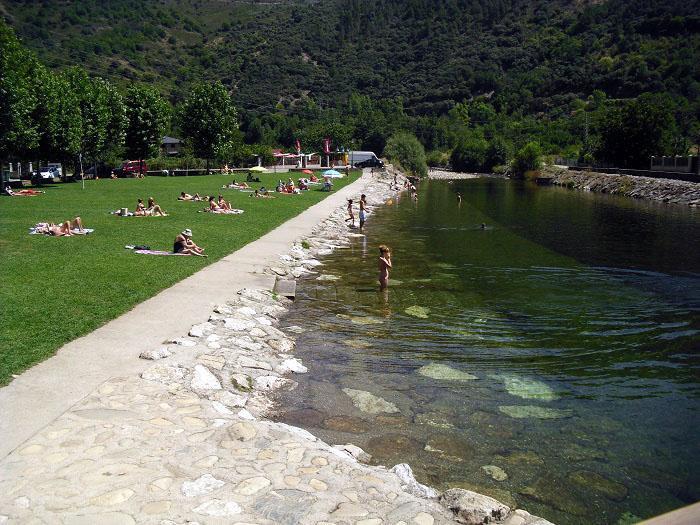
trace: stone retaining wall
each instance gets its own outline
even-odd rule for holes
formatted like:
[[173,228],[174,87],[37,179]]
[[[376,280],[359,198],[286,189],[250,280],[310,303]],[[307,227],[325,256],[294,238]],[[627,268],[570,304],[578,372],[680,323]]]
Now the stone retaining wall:
[[579,190],[622,195],[635,198],[648,199],[663,202],[693,206],[700,206],[700,183],[638,176],[618,175],[584,171],[578,171],[549,167],[543,170],[543,178],[548,179],[553,184]]

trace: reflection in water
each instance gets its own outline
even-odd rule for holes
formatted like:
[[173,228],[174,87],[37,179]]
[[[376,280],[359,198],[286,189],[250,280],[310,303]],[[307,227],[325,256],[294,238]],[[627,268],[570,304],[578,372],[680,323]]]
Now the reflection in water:
[[[406,198],[378,211],[365,228],[366,236],[325,259],[324,273],[343,277],[335,281],[306,280],[300,284],[297,304],[286,321],[310,328],[298,338],[298,353],[310,370],[296,391],[282,395],[280,419],[306,427],[331,443],[351,442],[367,449],[381,465],[409,461],[421,480],[441,488],[459,486],[480,491],[560,523],[616,523],[624,517],[653,515],[700,499],[698,426],[700,311],[699,215],[694,210],[547,188],[536,188],[494,178],[448,183],[423,183],[418,204]],[[381,293],[376,288],[376,247],[383,242],[391,246],[394,266],[388,291]],[[394,406],[397,411],[373,411],[372,406]],[[463,193],[461,207],[454,193]]]

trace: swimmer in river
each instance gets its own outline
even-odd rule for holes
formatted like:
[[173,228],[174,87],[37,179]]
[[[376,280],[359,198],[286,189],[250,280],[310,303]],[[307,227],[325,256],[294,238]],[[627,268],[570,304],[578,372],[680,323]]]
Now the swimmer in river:
[[462,202],[462,197],[461,193],[458,192],[457,195],[458,202],[461,204]]
[[486,228],[486,224],[485,223],[481,223],[480,229],[481,228],[483,230],[487,229]]
[[379,251],[380,253],[378,263],[379,274],[378,278],[381,291],[388,289],[389,275],[389,271],[392,267],[390,249],[385,245],[379,245]]

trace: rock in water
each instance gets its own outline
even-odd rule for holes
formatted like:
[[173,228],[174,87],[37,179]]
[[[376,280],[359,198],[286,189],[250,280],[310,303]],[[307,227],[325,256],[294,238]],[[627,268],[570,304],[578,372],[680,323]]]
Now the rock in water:
[[480,468],[485,472],[492,478],[496,481],[505,481],[508,477],[507,473],[499,467],[494,465],[485,465]]
[[595,472],[583,470],[579,470],[569,474],[569,480],[582,487],[587,488],[602,494],[609,499],[616,501],[622,501],[627,497],[628,489],[623,485],[617,482],[611,480]]
[[512,395],[525,399],[533,399],[545,401],[552,401],[558,399],[558,395],[554,392],[550,386],[540,381],[524,377],[520,377],[515,375],[506,375],[501,374],[490,376],[496,379],[503,381],[507,392]]
[[511,417],[516,418],[555,419],[567,418],[573,416],[573,411],[535,406],[531,405],[509,405],[507,406],[499,406],[499,411]]
[[423,376],[438,380],[455,381],[468,381],[478,379],[476,376],[450,367],[446,365],[437,363],[432,363],[418,369],[418,373]]
[[412,316],[419,318],[426,319],[429,317],[430,309],[415,305],[405,309],[405,313]]
[[510,508],[495,499],[470,491],[457,488],[446,490],[440,497],[440,502],[452,511],[460,522],[471,525],[476,525],[489,524],[495,522],[500,522],[506,519],[510,513]]
[[322,274],[315,279],[318,281],[335,281],[340,280],[340,277],[335,275],[329,274]]
[[343,390],[352,400],[354,405],[363,412],[372,414],[387,413],[396,413],[400,411],[394,404],[383,399],[369,392],[354,389],[344,388]]

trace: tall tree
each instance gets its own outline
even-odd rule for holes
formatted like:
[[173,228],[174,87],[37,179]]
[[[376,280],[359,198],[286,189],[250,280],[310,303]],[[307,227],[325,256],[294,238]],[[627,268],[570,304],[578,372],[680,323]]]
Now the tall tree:
[[155,151],[161,141],[170,117],[170,107],[155,88],[143,85],[133,85],[127,92],[125,100],[127,122],[125,144],[129,158],[139,160],[139,174],[143,168],[141,161]]
[[0,170],[9,158],[23,159],[38,147],[39,131],[33,116],[37,106],[37,96],[35,91],[36,79],[42,68],[33,54],[22,48],[12,30],[0,19]]
[[236,109],[227,90],[220,81],[198,83],[193,88],[189,95],[179,108],[178,115],[180,128],[186,141],[190,143],[195,154],[206,159],[208,174],[210,160],[220,155],[229,145],[232,141],[238,126]]
[[39,76],[36,86],[38,102],[34,116],[39,128],[39,155],[42,160],[59,160],[64,163],[72,160],[80,153],[83,124],[80,108],[80,101],[77,93],[73,90],[66,74],[62,73],[58,74],[43,70]]

